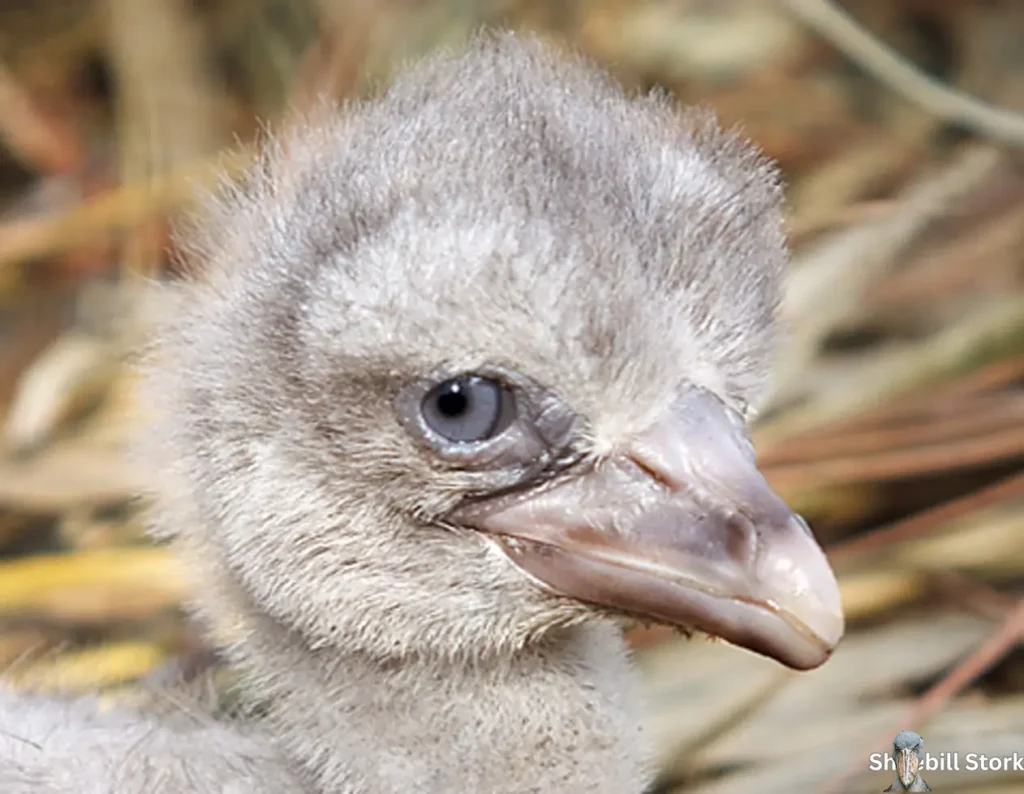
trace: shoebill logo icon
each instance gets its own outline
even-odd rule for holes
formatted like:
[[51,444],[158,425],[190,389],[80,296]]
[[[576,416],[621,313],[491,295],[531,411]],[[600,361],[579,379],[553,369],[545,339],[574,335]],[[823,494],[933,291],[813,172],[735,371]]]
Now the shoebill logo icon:
[[912,731],[901,731],[894,739],[891,753],[896,769],[896,779],[884,792],[924,792],[931,791],[930,787],[921,776],[919,771],[922,766],[923,756],[923,741],[920,735]]

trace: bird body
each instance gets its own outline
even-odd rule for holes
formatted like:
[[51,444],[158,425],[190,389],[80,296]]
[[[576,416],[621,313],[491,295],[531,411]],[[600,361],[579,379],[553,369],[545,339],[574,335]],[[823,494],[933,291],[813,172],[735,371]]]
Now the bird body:
[[899,781],[894,782],[884,791],[889,792],[905,791],[912,792],[926,792],[932,790],[928,784],[918,775],[909,785],[905,786]]
[[[281,696],[281,722],[270,732],[266,723],[226,722],[192,712],[153,717],[134,711],[104,709],[91,699],[70,702],[0,691],[0,790],[7,794],[274,794],[311,791],[342,794],[398,792],[522,792],[629,791],[648,776],[647,749],[640,733],[640,705],[630,684],[635,678],[618,633],[609,626],[574,628],[548,652],[537,652],[533,665],[507,662],[490,670],[483,664],[474,676],[454,675],[442,664],[431,675],[419,666],[382,671],[379,665],[331,654],[325,669],[308,658],[284,658],[279,649],[261,660],[268,680],[250,679],[250,686],[262,696]],[[331,741],[330,747],[298,747],[300,758],[313,749],[329,754],[318,769],[321,780],[311,785],[292,767],[274,735],[305,742],[313,738]],[[334,687],[340,697],[324,699]]]
[[[480,35],[463,53],[437,55],[406,74],[378,99],[339,111],[325,107],[272,143],[245,181],[222,189],[182,236],[194,277],[165,293],[168,308],[146,367],[146,395],[161,415],[145,434],[141,459],[154,468],[154,533],[170,541],[195,579],[196,613],[239,671],[247,716],[235,722],[158,723],[142,716],[90,717],[88,706],[61,707],[0,699],[0,791],[80,792],[54,777],[47,722],[62,719],[84,778],[113,781],[104,792],[157,791],[132,770],[160,770],[183,792],[296,791],[312,794],[435,792],[639,794],[651,780],[650,749],[622,626],[638,617],[717,635],[801,669],[823,663],[843,631],[835,581],[812,535],[758,474],[743,420],[766,390],[785,260],[778,180],[771,164],[704,114],[680,115],[664,97],[628,98],[611,78],[526,36]],[[51,715],[26,733],[10,711]]]
[[894,738],[892,753],[896,769],[896,779],[884,791],[889,792],[906,791],[913,792],[924,792],[931,791],[930,787],[920,774],[920,770],[924,761],[923,752],[923,741],[920,735],[912,731],[903,730]]
[[132,710],[108,709],[90,697],[71,701],[0,690],[0,790],[7,794],[205,794],[273,794],[301,790],[274,747],[245,726],[218,722],[209,716],[184,713],[154,717]]

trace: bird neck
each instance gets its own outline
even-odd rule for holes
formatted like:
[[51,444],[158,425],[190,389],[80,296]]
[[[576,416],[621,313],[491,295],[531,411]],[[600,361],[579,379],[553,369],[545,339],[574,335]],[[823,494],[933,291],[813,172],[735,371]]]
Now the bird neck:
[[648,755],[642,731],[636,679],[620,629],[608,622],[593,622],[561,630],[514,654],[459,663],[434,659],[382,660],[332,647],[313,649],[269,618],[234,603],[231,626],[243,633],[230,652],[243,677],[242,691],[259,696],[265,726],[310,794],[481,791],[497,794],[530,791],[590,794],[640,794],[648,781]]

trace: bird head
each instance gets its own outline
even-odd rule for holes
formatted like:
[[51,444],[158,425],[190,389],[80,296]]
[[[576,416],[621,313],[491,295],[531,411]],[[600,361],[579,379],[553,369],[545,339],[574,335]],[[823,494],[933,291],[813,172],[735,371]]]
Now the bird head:
[[913,784],[918,776],[923,756],[923,741],[919,734],[912,731],[901,731],[895,738],[893,744],[893,757],[896,764],[897,778],[905,788]]
[[178,312],[162,327],[149,383],[165,415],[154,432],[160,454],[195,506],[196,520],[173,528],[218,561],[253,606],[315,645],[353,648],[384,657],[412,654],[474,657],[513,651],[559,627],[610,614],[652,620],[711,634],[803,669],[822,663],[839,639],[843,625],[835,578],[806,524],[773,492],[757,470],[745,420],[767,387],[786,252],[776,171],[754,150],[701,113],[680,116],[664,97],[628,98],[610,78],[529,38],[481,37],[458,55],[437,55],[399,78],[379,99],[345,109],[324,108],[271,144],[245,183],[221,191],[182,238],[204,272],[181,290]]

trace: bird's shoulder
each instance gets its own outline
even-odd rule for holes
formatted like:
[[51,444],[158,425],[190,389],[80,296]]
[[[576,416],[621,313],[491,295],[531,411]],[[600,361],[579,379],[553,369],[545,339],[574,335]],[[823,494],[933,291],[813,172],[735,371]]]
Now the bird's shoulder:
[[9,794],[175,794],[270,794],[298,788],[273,748],[267,741],[232,724],[194,713],[181,712],[175,715],[152,715],[126,709],[106,708],[94,698],[64,700],[18,693],[0,688],[0,791]]

